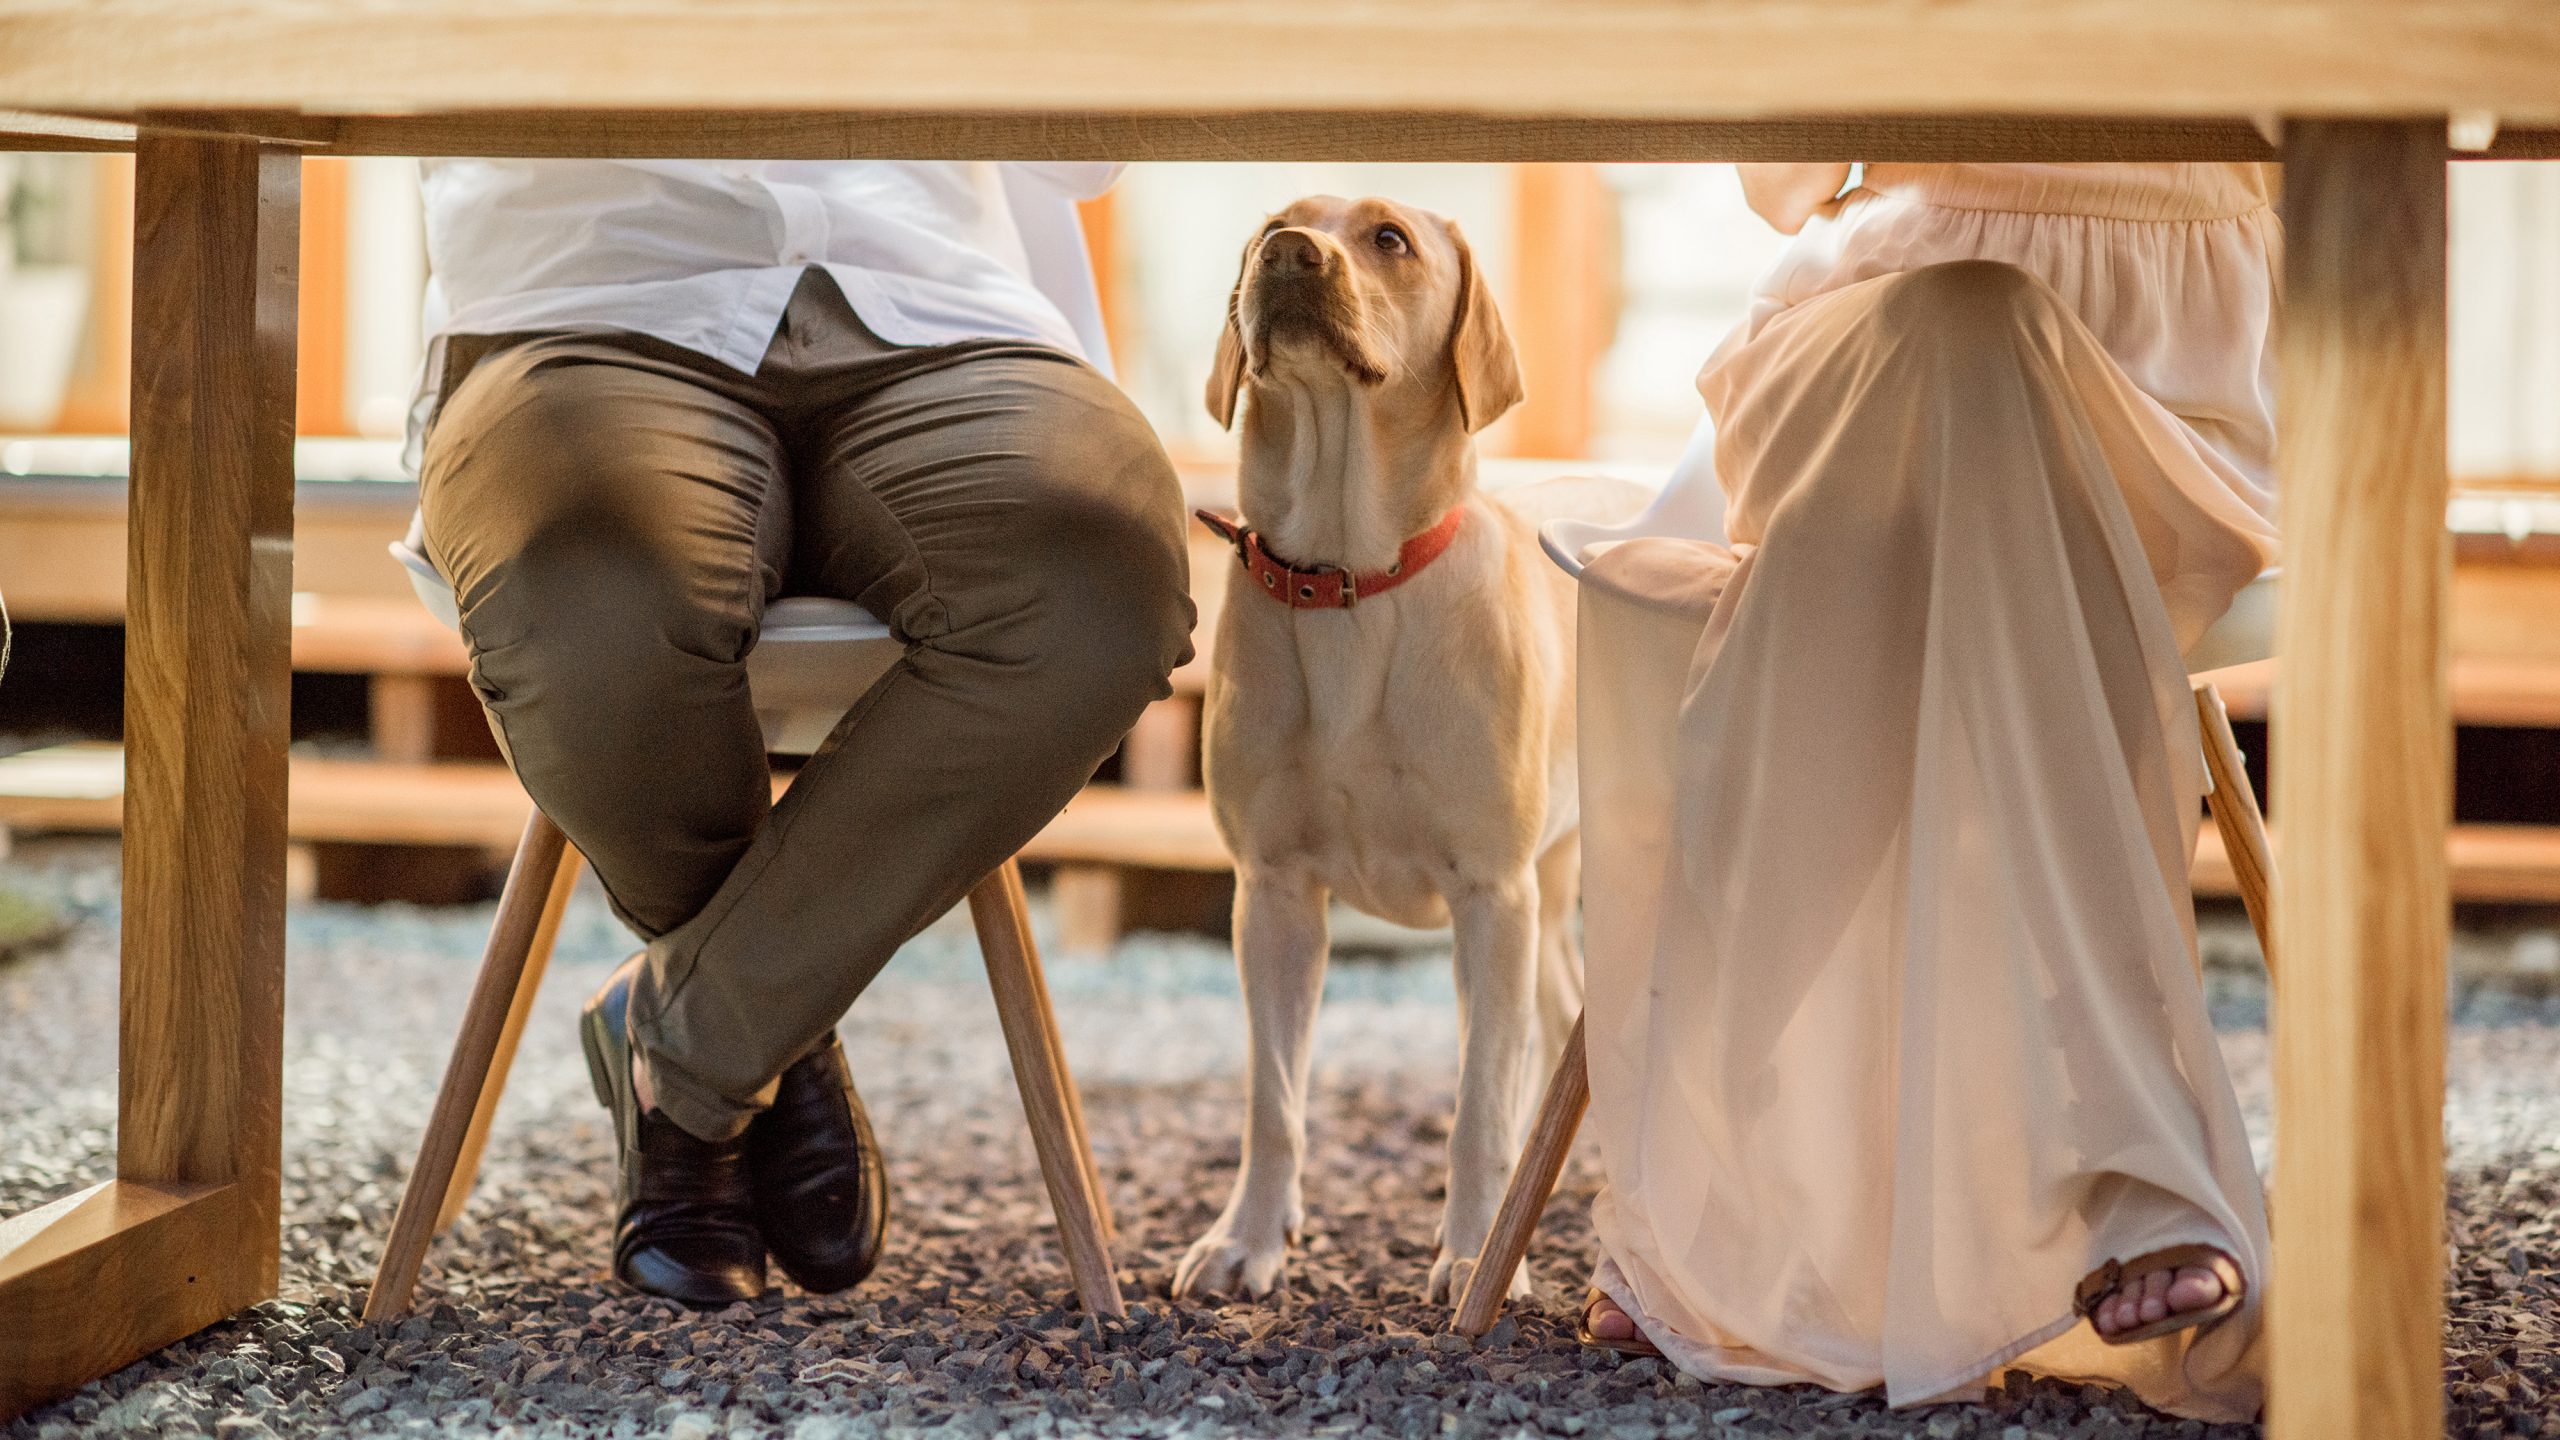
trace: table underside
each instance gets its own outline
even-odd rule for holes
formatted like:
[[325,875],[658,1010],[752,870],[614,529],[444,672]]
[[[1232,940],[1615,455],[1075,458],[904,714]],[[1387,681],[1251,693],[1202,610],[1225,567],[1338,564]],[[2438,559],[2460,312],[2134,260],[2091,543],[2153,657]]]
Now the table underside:
[[[281,142],[312,156],[393,155],[640,158],[1423,162],[1475,163],[1604,162],[1701,163],[1782,161],[1977,162],[2275,161],[2280,152],[2250,120],[2134,116],[1961,114],[1720,119],[1650,119],[1332,110],[1228,110],[1204,113],[818,110],[497,110],[401,115],[238,110],[157,110],[133,114],[0,110],[0,149],[127,151],[140,128],[209,136],[243,136]],[[2452,152],[2455,159],[2560,159],[2560,126],[2505,126],[2478,148]]]

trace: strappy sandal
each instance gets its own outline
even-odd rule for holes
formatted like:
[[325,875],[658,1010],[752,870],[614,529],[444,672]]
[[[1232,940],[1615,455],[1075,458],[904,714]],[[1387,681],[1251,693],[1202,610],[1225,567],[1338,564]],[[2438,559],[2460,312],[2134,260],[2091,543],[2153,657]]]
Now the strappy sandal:
[[1636,1357],[1662,1358],[1662,1353],[1643,1333],[1640,1326],[1633,1337],[1618,1339],[1605,1338],[1597,1335],[1592,1327],[1592,1314],[1599,1302],[1610,1298],[1596,1285],[1589,1289],[1578,1321],[1577,1338],[1581,1344]]
[[[2123,1262],[2112,1260],[2083,1279],[2075,1291],[2074,1308],[2109,1345],[2130,1345],[2219,1320],[2237,1311],[2245,1297],[2245,1281],[2235,1262],[2217,1247],[2189,1243],[2151,1252]],[[2223,1297],[2213,1304],[2168,1315],[2160,1320],[2111,1334],[2097,1328],[2097,1313],[2128,1281],[2138,1281],[2151,1273],[2197,1267],[2212,1271],[2223,1284]]]

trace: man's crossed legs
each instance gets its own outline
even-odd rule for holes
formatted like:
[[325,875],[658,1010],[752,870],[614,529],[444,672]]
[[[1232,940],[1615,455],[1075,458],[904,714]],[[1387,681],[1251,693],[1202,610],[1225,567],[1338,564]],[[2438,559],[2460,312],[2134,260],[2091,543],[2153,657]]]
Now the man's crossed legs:
[[[996,341],[902,350],[872,336],[821,271],[809,271],[755,376],[643,336],[565,333],[460,341],[421,473],[428,551],[456,589],[476,687],[521,782],[587,857],[619,912],[649,943],[590,1006],[590,1053],[618,1111],[624,1182],[615,1269],[629,1283],[702,1304],[762,1290],[765,1249],[811,1289],[853,1284],[877,1257],[884,1183],[833,1034],[837,1021],[892,953],[1034,835],[1086,781],[1187,655],[1190,623],[1180,489],[1154,435],[1126,397],[1090,367],[1042,346]],[[857,601],[909,646],[775,804],[744,667],[768,602],[786,593]]]

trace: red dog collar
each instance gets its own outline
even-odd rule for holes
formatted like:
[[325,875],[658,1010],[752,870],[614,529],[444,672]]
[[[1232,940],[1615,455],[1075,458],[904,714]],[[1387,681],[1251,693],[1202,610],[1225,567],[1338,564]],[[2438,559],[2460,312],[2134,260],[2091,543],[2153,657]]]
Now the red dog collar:
[[1454,507],[1430,528],[1405,540],[1394,563],[1383,571],[1356,575],[1335,566],[1293,567],[1282,562],[1265,549],[1259,533],[1207,508],[1195,511],[1195,516],[1234,547],[1241,564],[1257,581],[1266,594],[1294,609],[1350,609],[1362,599],[1388,591],[1412,578],[1446,550],[1454,540],[1463,516],[1463,507]]

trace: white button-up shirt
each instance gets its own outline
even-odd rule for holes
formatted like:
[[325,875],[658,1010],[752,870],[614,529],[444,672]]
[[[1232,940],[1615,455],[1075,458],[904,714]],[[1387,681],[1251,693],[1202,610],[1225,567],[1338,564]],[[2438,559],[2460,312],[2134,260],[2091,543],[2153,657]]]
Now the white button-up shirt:
[[409,430],[411,468],[441,379],[444,336],[597,328],[646,334],[751,374],[758,367],[805,267],[823,265],[867,328],[894,345],[935,345],[985,337],[1035,341],[1079,356],[1110,373],[1100,311],[1075,204],[1105,191],[1123,167],[1107,163],[820,161],[638,161],[441,159],[422,162],[429,267],[425,320],[429,354]]

